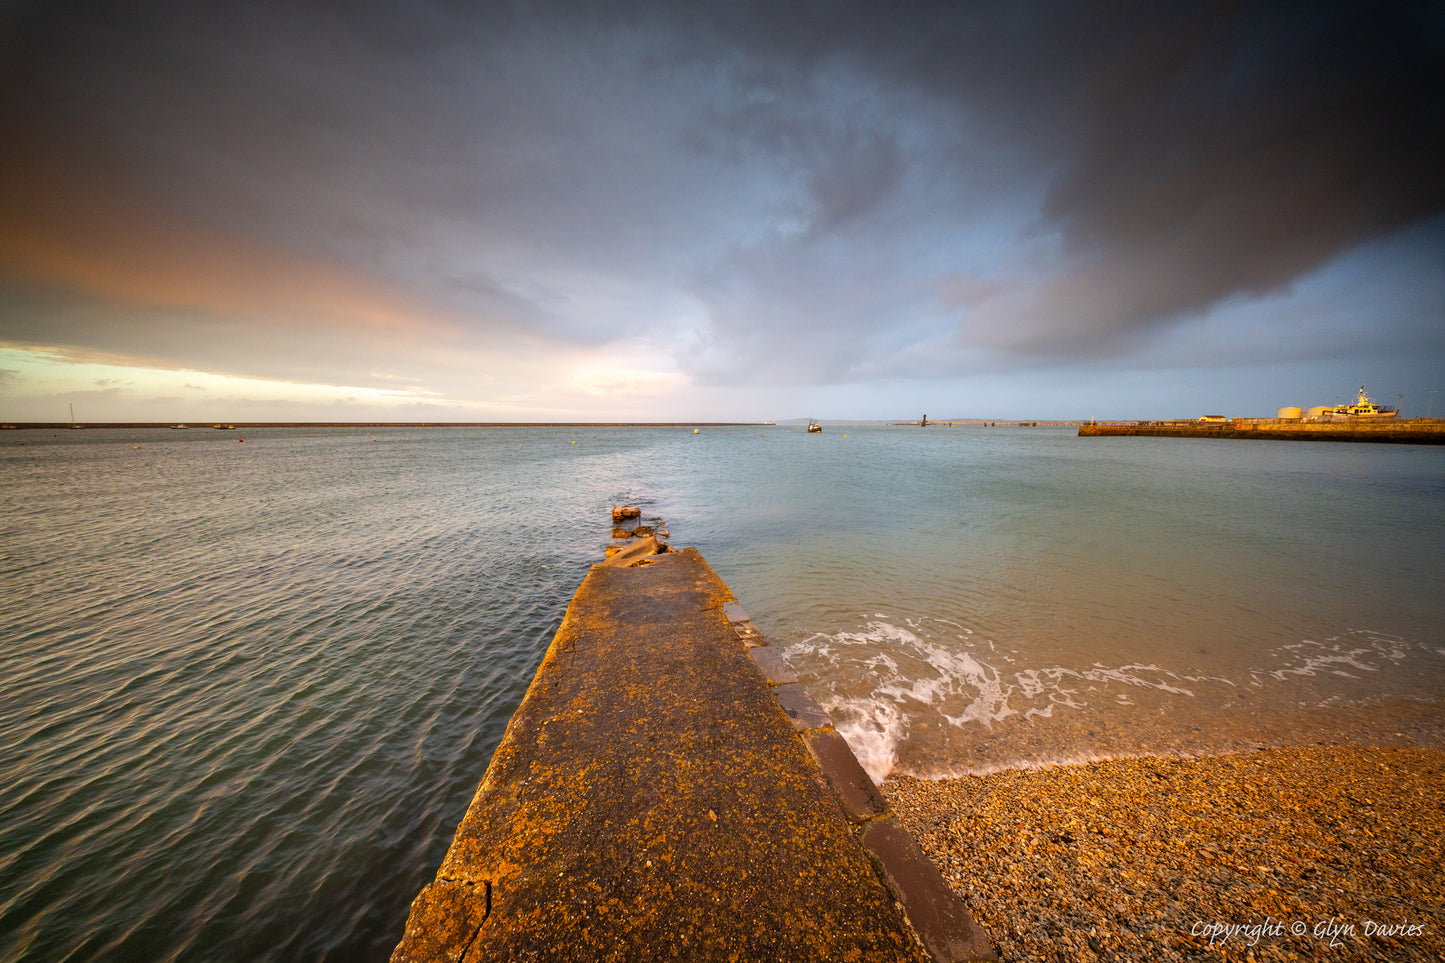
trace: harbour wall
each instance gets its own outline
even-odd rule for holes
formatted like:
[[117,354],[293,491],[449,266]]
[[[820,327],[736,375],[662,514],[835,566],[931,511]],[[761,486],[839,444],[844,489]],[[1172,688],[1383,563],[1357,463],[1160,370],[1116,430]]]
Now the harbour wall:
[[696,548],[674,551],[652,536],[636,539],[589,571],[509,725],[434,881],[417,896],[392,961],[581,960],[958,961],[995,958],[993,948],[965,905],[890,812],[887,802],[819,708]]
[[1080,437],[1141,436],[1268,440],[1358,442],[1409,444],[1445,444],[1445,421],[1437,419],[1417,419],[1376,423],[1306,422],[1277,419],[1231,419],[1223,423],[1155,422],[1081,424],[1078,433]]

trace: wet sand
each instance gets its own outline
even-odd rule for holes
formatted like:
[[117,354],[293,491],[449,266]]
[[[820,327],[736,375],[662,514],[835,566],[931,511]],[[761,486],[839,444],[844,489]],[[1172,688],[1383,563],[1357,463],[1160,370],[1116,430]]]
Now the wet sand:
[[1433,748],[1308,745],[1194,759],[1136,758],[936,780],[894,778],[883,786],[896,812],[972,909],[1005,960],[1440,960],[1445,955],[1445,751]]

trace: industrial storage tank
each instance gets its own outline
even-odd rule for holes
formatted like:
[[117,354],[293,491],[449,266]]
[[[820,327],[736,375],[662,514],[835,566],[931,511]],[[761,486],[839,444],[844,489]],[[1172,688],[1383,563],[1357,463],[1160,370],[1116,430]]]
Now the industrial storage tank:
[[1276,418],[1283,420],[1299,420],[1302,416],[1302,409],[1297,406],[1291,406],[1289,407],[1282,407],[1278,409]]
[[1327,409],[1327,406],[1313,406],[1307,409],[1307,416],[1313,419],[1318,418],[1323,416]]

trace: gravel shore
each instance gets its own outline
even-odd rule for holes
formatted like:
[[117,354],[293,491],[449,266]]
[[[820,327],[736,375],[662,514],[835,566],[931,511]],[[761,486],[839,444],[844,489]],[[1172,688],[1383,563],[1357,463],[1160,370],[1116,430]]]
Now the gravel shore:
[[1434,749],[1316,745],[1195,759],[1137,758],[937,780],[893,778],[884,787],[895,812],[967,902],[1005,960],[1442,960],[1445,950],[1445,752]]

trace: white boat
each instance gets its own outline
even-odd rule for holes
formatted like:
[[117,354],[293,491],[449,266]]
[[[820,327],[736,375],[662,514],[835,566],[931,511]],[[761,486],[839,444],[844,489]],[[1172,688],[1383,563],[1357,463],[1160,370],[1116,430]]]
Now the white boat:
[[1370,401],[1365,390],[1365,386],[1361,385],[1355,403],[1325,408],[1322,414],[1327,417],[1355,420],[1383,420],[1396,418],[1399,413],[1398,409],[1388,409]]
[[170,426],[172,430],[187,430],[189,426],[183,423]]

